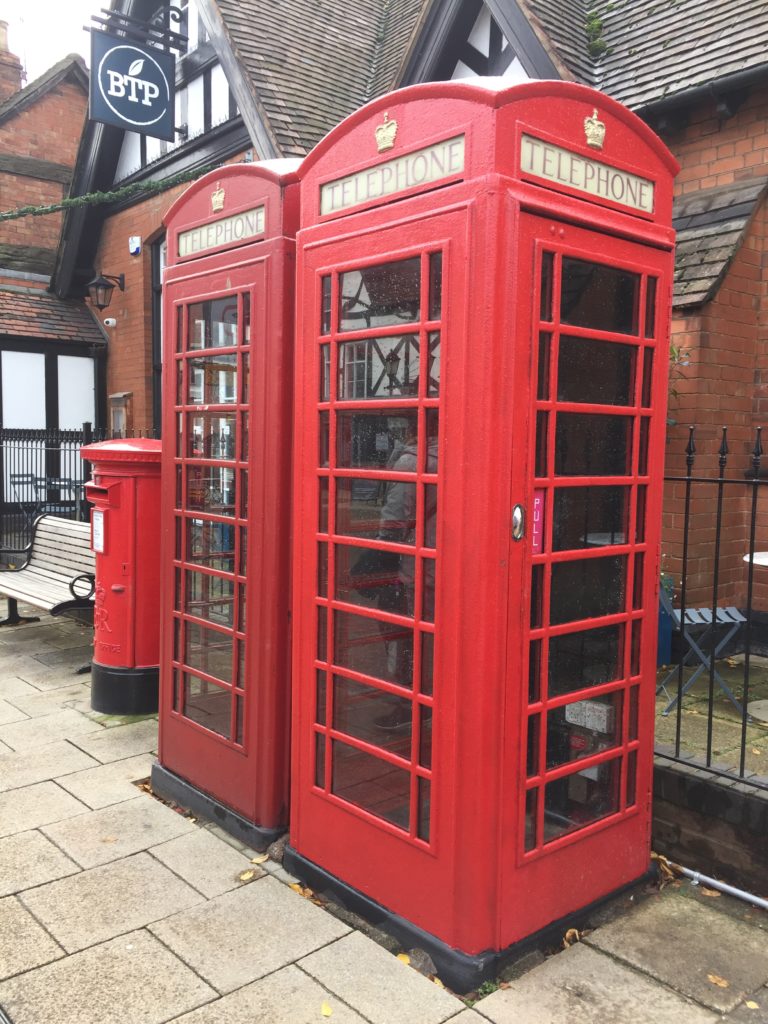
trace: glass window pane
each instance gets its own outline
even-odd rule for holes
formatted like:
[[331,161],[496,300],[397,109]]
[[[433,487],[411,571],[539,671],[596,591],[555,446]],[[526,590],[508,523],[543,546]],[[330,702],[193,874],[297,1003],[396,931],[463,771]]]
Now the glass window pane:
[[647,282],[646,299],[645,332],[645,337],[650,338],[655,338],[655,333],[656,300],[657,286],[657,278],[648,278]]
[[421,617],[423,621],[433,623],[435,620],[435,559],[422,559],[422,604]]
[[319,516],[318,527],[320,533],[328,533],[329,489],[329,481],[327,477],[321,477],[319,480]]
[[415,461],[418,415],[417,410],[391,413],[367,411],[341,412],[337,413],[337,465],[343,468],[390,469],[413,472],[416,467],[409,464],[409,455]]
[[575,413],[557,413],[555,473],[560,476],[613,476],[628,475],[630,471],[632,420],[628,417]]
[[418,797],[419,803],[418,810],[417,833],[418,837],[424,841],[429,843],[430,837],[430,809],[431,801],[430,797],[431,783],[429,779],[418,777]]
[[327,675],[325,671],[321,670],[316,670],[316,723],[324,725],[326,721],[326,699]]
[[344,331],[368,329],[372,327],[394,326],[406,322],[414,322],[420,320],[420,256],[409,259],[347,272],[340,275],[339,316],[339,330]]
[[233,622],[235,587],[232,580],[197,572],[186,571],[186,582],[184,611],[191,615],[225,626],[233,627]]
[[374,677],[408,687],[412,687],[413,647],[413,629],[399,624],[395,624],[346,612],[336,611],[334,617],[334,660],[336,665]]
[[[249,400],[250,376],[250,356],[248,352],[242,354],[242,371],[241,398],[240,400],[242,404],[247,404]],[[222,358],[232,358],[230,357],[219,357]]]
[[643,371],[642,394],[641,399],[643,408],[651,408],[654,350],[647,347],[644,351]]
[[188,394],[188,403],[194,405],[232,404],[236,402],[237,364],[237,355],[221,355],[191,358],[187,360],[189,377]]
[[200,414],[188,414],[187,458],[197,458],[231,460],[235,458],[236,429],[236,415],[215,413],[202,413]]
[[328,544],[325,542],[319,542],[317,546],[318,550],[318,571],[317,594],[321,597],[327,597],[328,573]]
[[188,350],[194,350],[233,346],[237,344],[237,296],[229,296],[189,305],[188,326]]
[[553,551],[600,547],[626,543],[630,488],[626,487],[595,487],[558,488],[555,492],[553,524]]
[[416,513],[416,485],[405,481],[385,481],[372,478],[345,478],[336,478],[336,534],[413,545],[415,541]]
[[624,611],[624,601],[627,560],[626,555],[593,559],[584,559],[568,562],[553,564],[550,601],[550,621],[552,625],[615,614]]
[[404,829],[408,829],[410,814],[410,773],[362,751],[337,741],[332,743],[332,792],[340,798]]
[[189,673],[184,673],[183,714],[192,721],[228,739],[231,734],[231,695],[229,691]]
[[569,834],[618,811],[619,805],[620,759],[616,758],[606,763],[588,768],[550,783],[545,787],[544,800],[544,842],[548,843],[561,836]]
[[196,623],[187,621],[185,631],[185,662],[190,668],[197,669],[228,683],[232,682],[233,639],[231,635],[206,628]]
[[620,269],[569,257],[563,257],[561,291],[561,322],[572,325],[624,334],[638,334],[638,316],[640,275]]
[[320,391],[319,400],[327,403],[330,399],[330,347],[327,343],[320,346]]
[[315,769],[315,785],[321,788],[325,788],[325,756],[326,742],[325,735],[319,732],[316,736]]
[[336,546],[336,599],[364,607],[375,608],[391,613],[408,616],[413,615],[413,587],[415,560],[412,556],[402,556],[393,552],[347,546],[340,544]]
[[375,338],[339,344],[338,394],[339,400],[401,399],[418,395],[419,361],[419,341],[417,335],[404,335],[395,337]]
[[617,680],[623,676],[623,650],[622,639],[625,627],[620,624],[551,638],[549,644],[548,692],[550,697],[560,696],[586,688]]
[[186,560],[222,572],[234,573],[234,528],[228,524],[206,521],[198,519],[187,519],[187,530]]
[[320,333],[324,335],[329,333],[331,328],[331,302],[332,280],[330,275],[324,275],[321,279],[321,309],[320,318],[321,324]]
[[558,368],[558,401],[612,405],[632,405],[634,400],[634,379],[637,351],[635,346],[564,335],[560,340]]
[[186,505],[187,509],[203,511],[222,516],[233,516],[235,496],[234,481],[234,469],[222,467],[204,466],[189,466],[187,473],[187,492]]
[[544,321],[552,321],[552,307],[553,285],[554,254],[550,252],[546,252],[542,255],[541,276],[540,319]]
[[425,632],[421,634],[422,641],[421,656],[421,693],[432,696],[433,690],[434,666],[434,634]]
[[429,320],[439,320],[442,312],[442,253],[438,252],[430,255],[429,260],[429,286],[430,290],[429,301]]
[[535,476],[542,478],[547,476],[548,460],[548,428],[549,414],[546,412],[538,412],[536,416],[536,439],[535,462]]
[[426,548],[436,548],[436,542],[437,517],[438,505],[438,489],[437,485],[430,484],[425,486],[424,491],[424,514],[425,518],[423,543]]
[[616,746],[620,739],[622,719],[622,691],[572,703],[550,710],[547,715],[547,769],[586,757]]
[[334,681],[333,728],[348,735],[394,753],[406,759],[411,759],[412,707],[411,701],[336,675]]
[[539,337],[538,371],[537,378],[537,400],[546,401],[549,397],[549,384],[551,343],[552,335],[548,332],[540,332]]
[[242,304],[243,310],[242,315],[243,321],[242,344],[249,345],[251,340],[251,300],[250,293],[246,292],[242,294]]
[[423,767],[429,769],[432,764],[432,707],[424,705],[419,705],[420,728],[419,745],[419,764]]
[[430,332],[429,337],[429,374],[427,388],[427,393],[428,397],[438,397],[440,393],[440,375],[441,371],[440,356],[440,332]]

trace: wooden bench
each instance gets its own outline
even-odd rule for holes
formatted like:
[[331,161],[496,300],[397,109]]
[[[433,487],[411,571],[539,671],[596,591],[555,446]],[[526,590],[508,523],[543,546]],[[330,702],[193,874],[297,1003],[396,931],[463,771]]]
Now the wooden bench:
[[0,625],[16,625],[23,622],[40,621],[35,617],[24,618],[19,616],[17,601],[21,601],[47,611],[52,615],[65,614],[74,610],[92,608],[95,588],[95,558],[90,546],[90,524],[44,514],[35,520],[30,545],[17,553],[26,559],[19,568],[0,570],[0,594],[6,595],[8,602],[8,616]]

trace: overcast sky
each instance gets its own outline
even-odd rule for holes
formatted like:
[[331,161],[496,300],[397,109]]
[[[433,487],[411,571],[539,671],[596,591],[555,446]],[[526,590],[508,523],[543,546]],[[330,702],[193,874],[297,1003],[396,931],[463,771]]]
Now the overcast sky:
[[80,53],[89,65],[90,36],[82,27],[91,23],[91,16],[109,6],[109,0],[0,0],[0,19],[8,22],[9,49],[19,57],[27,72],[27,85],[69,53]]

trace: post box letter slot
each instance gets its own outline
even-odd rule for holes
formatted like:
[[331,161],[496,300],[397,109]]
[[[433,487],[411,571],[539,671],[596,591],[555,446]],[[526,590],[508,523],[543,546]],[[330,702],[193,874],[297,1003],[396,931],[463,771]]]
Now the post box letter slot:
[[518,504],[514,506],[512,514],[512,536],[515,541],[519,541],[523,538],[525,530],[525,519],[524,510],[522,506]]

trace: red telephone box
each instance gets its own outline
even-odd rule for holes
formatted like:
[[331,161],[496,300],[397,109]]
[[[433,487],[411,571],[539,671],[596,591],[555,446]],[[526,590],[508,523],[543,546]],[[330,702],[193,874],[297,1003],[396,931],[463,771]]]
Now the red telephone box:
[[151,783],[161,794],[209,815],[259,848],[286,828],[288,803],[290,638],[288,617],[289,577],[290,460],[295,237],[298,215],[297,160],[226,166],[200,179],[174,203],[166,216],[168,267],[164,277],[163,560],[160,747]]
[[410,943],[429,949],[445,978],[460,991],[472,988],[519,942],[636,880],[648,871],[659,542],[673,234],[670,226],[674,159],[645,124],[610,98],[577,84],[539,82],[508,88],[493,82],[418,85],[375,101],[346,120],[309,155],[300,168],[302,220],[298,251],[292,807],[288,868],[319,888],[333,887]]

